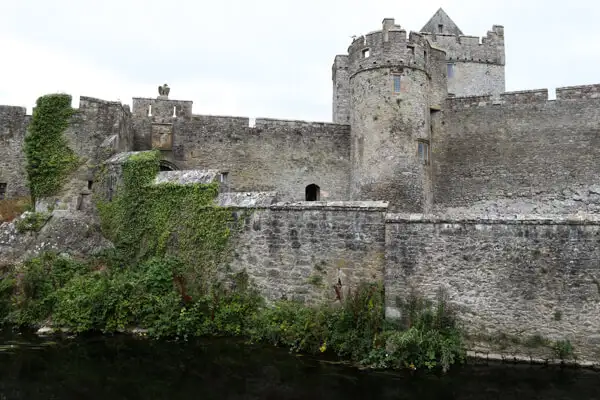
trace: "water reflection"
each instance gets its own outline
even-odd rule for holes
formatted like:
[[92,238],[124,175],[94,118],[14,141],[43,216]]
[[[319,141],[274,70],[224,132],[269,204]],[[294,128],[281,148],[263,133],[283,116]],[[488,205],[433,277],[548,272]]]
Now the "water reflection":
[[242,342],[223,339],[201,341],[194,343],[160,343],[125,337],[92,337],[52,342],[19,338],[8,339],[6,335],[0,346],[0,400],[21,399],[299,399],[345,399],[600,399],[600,373],[582,370],[565,370],[535,366],[471,365],[455,369],[446,375],[415,373],[367,372],[305,357],[292,356],[284,350],[271,347],[246,345]]

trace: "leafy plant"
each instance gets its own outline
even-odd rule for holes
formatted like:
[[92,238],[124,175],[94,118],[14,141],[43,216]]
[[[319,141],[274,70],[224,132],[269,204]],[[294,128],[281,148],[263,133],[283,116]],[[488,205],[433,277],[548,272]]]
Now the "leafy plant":
[[114,200],[110,202],[98,198],[97,202],[105,235],[113,241],[124,257],[135,262],[153,257],[164,257],[176,251],[178,258],[187,266],[181,270],[180,278],[192,296],[200,296],[209,290],[209,282],[213,282],[219,265],[223,265],[229,253],[229,239],[235,226],[232,210],[214,205],[214,198],[218,195],[219,183],[182,185],[169,183],[153,185],[152,182],[159,169],[159,154],[156,150],[130,156],[123,165],[123,186]]
[[554,350],[555,354],[559,359],[564,360],[569,358],[573,356],[573,347],[570,341],[568,340],[560,340],[555,342],[554,346]]
[[23,233],[28,231],[35,232],[39,232],[46,223],[51,216],[51,213],[33,212],[28,212],[20,219],[15,222],[15,227],[19,233]]
[[34,205],[36,199],[53,195],[59,191],[66,178],[76,167],[79,161],[73,150],[69,148],[64,132],[68,128],[70,119],[74,112],[71,106],[71,96],[66,94],[50,94],[37,99],[24,144],[24,150],[26,158],[26,169],[31,197]]

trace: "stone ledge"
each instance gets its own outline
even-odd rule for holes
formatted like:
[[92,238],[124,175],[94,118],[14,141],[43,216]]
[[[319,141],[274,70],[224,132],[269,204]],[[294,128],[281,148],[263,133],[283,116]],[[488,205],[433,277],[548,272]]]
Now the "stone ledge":
[[214,182],[219,174],[219,171],[213,170],[181,170],[179,171],[162,171],[157,174],[153,182],[154,185],[168,183],[183,185],[194,184],[206,184]]
[[384,212],[387,210],[389,203],[382,201],[302,201],[298,202],[282,202],[271,205],[269,208],[273,210],[312,210],[335,211],[347,211],[352,210],[369,211]]
[[451,223],[474,224],[502,224],[525,225],[600,225],[600,214],[549,215],[517,215],[513,216],[499,215],[436,215],[414,214],[388,213],[386,216],[386,223]]
[[544,359],[532,357],[524,355],[519,355],[474,351],[467,351],[467,357],[475,359],[497,362],[506,362],[524,364],[551,365],[562,365],[570,367],[579,367],[588,368],[596,370],[600,370],[600,363],[587,360],[572,360],[550,359]]

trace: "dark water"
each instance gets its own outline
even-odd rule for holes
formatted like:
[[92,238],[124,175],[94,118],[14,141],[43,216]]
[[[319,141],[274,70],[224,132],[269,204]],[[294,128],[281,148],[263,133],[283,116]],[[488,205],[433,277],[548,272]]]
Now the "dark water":
[[416,372],[412,373],[368,372],[305,357],[290,355],[286,350],[265,346],[247,345],[240,341],[226,340],[209,340],[192,343],[161,343],[126,337],[92,337],[57,341],[53,343],[16,337],[4,337],[0,342],[0,400],[21,399],[243,399],[325,399],[329,400],[370,399],[600,399],[600,372],[532,366],[494,365],[469,365],[457,368],[446,375]]

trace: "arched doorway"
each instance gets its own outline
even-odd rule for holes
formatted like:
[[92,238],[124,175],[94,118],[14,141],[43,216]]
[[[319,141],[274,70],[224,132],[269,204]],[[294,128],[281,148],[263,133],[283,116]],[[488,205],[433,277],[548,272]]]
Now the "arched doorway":
[[315,184],[311,184],[305,187],[305,200],[308,201],[319,201],[320,197],[320,187]]
[[165,160],[160,160],[159,165],[159,171],[174,171],[179,169],[176,165],[169,161]]

